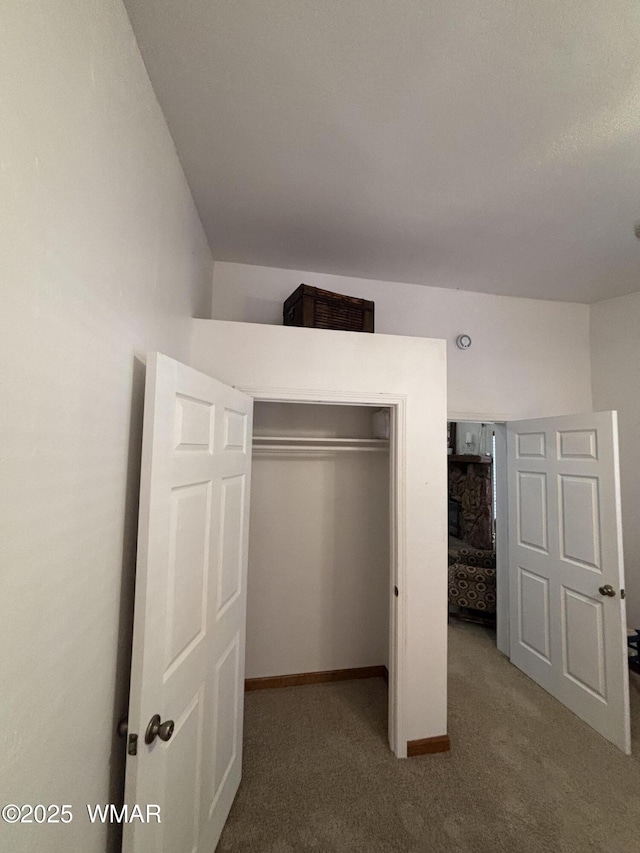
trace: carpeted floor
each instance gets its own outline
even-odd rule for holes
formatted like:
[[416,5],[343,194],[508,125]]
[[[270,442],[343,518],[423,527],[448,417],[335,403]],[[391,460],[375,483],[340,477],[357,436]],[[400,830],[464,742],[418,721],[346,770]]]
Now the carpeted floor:
[[219,853],[250,851],[257,853],[395,853],[640,853],[640,679],[633,675],[631,688],[635,757],[626,757],[546,694],[497,652],[492,635],[482,626],[455,623],[450,626],[449,731],[452,741],[451,753],[397,761],[389,752],[386,739],[386,688],[381,678],[249,693],[246,698],[244,778],[218,848]]

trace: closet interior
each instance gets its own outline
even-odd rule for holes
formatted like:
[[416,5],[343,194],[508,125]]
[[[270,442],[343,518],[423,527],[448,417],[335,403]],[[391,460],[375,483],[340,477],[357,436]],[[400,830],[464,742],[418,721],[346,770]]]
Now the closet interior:
[[254,421],[248,583],[246,674],[247,681],[297,674],[332,673],[339,670],[389,667],[390,551],[390,500],[389,409],[376,409],[370,406],[255,402]]

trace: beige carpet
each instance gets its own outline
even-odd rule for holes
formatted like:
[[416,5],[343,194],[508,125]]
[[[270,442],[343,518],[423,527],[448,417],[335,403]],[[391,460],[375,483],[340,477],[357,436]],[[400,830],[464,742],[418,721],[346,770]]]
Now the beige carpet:
[[389,752],[386,741],[386,687],[380,679],[248,693],[246,705],[244,778],[217,850],[262,853],[391,853],[399,850],[408,853],[588,853],[640,853],[640,741],[640,680],[632,676],[632,718],[635,723],[634,758],[625,757],[530,681],[497,652],[491,634],[481,626],[466,624],[450,625],[450,753],[398,761]]

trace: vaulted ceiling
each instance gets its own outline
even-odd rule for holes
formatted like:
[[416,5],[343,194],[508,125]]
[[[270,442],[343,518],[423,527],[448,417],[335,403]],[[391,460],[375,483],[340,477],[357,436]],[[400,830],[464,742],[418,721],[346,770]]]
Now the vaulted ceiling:
[[634,223],[640,219],[640,4],[635,0],[604,3],[591,0],[298,0],[125,0],[148,71],[180,156],[215,259],[520,296],[590,302],[640,290],[640,242],[634,235]]

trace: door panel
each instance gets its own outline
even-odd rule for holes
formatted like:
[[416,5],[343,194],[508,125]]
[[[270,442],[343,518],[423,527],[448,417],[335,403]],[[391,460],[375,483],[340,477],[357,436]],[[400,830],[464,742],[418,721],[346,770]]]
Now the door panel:
[[166,774],[168,779],[181,779],[182,796],[178,798],[168,798],[162,805],[162,817],[165,828],[165,836],[163,840],[163,850],[182,850],[193,851],[198,850],[199,818],[201,795],[201,777],[198,759],[201,749],[203,722],[203,710],[202,691],[200,688],[189,702],[180,717],[175,721],[176,727],[166,758]]
[[210,483],[201,483],[194,485],[180,487],[171,491],[171,518],[167,592],[165,656],[166,660],[165,679],[170,672],[172,667],[191,651],[193,644],[199,642],[206,628],[207,576],[207,555],[210,530]]
[[524,432],[516,434],[516,448],[517,458],[546,458],[546,448],[545,433],[537,432],[530,433]]
[[216,800],[235,760],[237,736],[237,698],[240,685],[239,637],[236,635],[215,666],[213,705],[216,710],[213,739],[214,751],[214,763],[213,786],[210,795],[210,811],[214,808]]
[[520,599],[520,610],[519,614],[521,643],[548,663],[550,659],[549,583],[547,579],[529,570],[519,567]]
[[582,567],[600,572],[601,568],[598,478],[590,477],[581,477],[559,474],[560,497],[559,506],[559,527],[561,558]]
[[606,691],[604,657],[604,623],[603,604],[585,596],[574,590],[562,587],[563,653],[564,674],[573,681],[606,702]]
[[[127,758],[126,803],[161,805],[161,825],[125,825],[124,853],[194,853],[214,850],[240,780],[242,728],[250,462],[249,442],[252,426],[252,399],[161,354],[148,357],[141,482],[138,567],[137,571],[129,730],[138,734],[138,753]],[[154,713],[175,724],[171,738],[145,743],[145,730]]]
[[533,472],[518,472],[517,489],[518,517],[518,542],[522,548],[533,548],[547,554],[547,520],[548,516],[546,504],[546,474]]
[[223,479],[222,486],[220,531],[221,529],[217,599],[217,620],[223,616],[226,608],[232,605],[242,589],[243,554],[242,550],[244,523],[245,481],[244,474]]
[[[609,412],[510,423],[507,430],[508,460],[511,661],[626,753],[630,751],[630,739],[625,607],[622,592],[624,588],[616,413]],[[604,596],[599,589],[606,584],[613,588],[615,596]]]
[[558,458],[562,460],[571,459],[597,459],[597,453],[596,430],[587,429],[589,430],[572,430],[558,431]]

